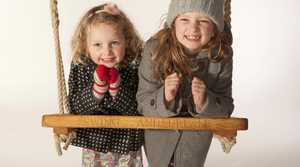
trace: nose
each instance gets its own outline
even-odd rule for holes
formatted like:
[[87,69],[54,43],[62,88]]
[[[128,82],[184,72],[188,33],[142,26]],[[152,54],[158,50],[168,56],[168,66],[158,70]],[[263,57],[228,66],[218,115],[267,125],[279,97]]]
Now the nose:
[[192,31],[192,32],[196,32],[199,31],[199,23],[197,21],[193,21],[192,23],[191,21],[190,28]]
[[111,52],[111,47],[109,46],[105,46],[104,48],[103,46],[102,54],[105,56],[109,56]]

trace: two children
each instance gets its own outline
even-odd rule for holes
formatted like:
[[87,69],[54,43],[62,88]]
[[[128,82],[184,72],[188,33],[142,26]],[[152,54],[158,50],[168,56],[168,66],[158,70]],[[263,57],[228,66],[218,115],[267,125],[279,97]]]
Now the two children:
[[[125,15],[116,6],[109,4],[101,5],[90,10],[82,19],[75,33],[72,45],[74,54],[69,81],[69,95],[72,114],[137,115],[137,98],[139,112],[146,116],[163,117],[190,117],[215,116],[229,117],[234,107],[231,93],[232,79],[232,55],[227,53],[220,39],[220,34],[223,30],[224,26],[223,10],[224,0],[171,0],[165,27],[157,33],[147,42],[143,52],[140,65],[137,60],[143,44],[136,34],[132,25]],[[83,166],[142,166],[140,148],[144,141],[142,130],[132,129],[76,129],[77,136],[72,144],[83,148]],[[199,167],[203,166],[212,140],[212,133],[207,131],[155,130],[145,130],[145,143],[146,153],[151,167]],[[139,65],[139,69],[137,77],[137,65]]]
[[[167,17],[165,27],[153,36],[146,44],[142,56],[142,60],[139,69],[139,85],[137,95],[138,105],[138,109],[144,116],[161,117],[199,117],[206,116],[215,117],[219,116],[224,117],[228,117],[232,112],[234,107],[231,93],[232,81],[232,55],[228,54],[220,39],[220,32],[222,32],[224,27],[224,19],[223,12],[224,0],[171,0]],[[203,167],[212,138],[212,133],[208,131],[155,130],[145,130],[145,148],[147,157],[151,167],[166,167],[170,166],[181,167]]]

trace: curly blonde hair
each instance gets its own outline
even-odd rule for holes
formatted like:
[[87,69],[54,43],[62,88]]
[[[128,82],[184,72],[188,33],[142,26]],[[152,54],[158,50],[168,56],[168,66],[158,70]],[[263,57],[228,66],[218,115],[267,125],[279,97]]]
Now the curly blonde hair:
[[103,10],[107,4],[102,5],[96,6],[87,11],[87,12],[81,19],[78,25],[72,38],[71,46],[72,50],[72,56],[73,56],[72,60],[74,63],[85,64],[86,62],[85,60],[90,57],[87,51],[87,30],[89,26],[94,25],[101,23],[109,24],[114,26],[118,28],[122,34],[124,34],[125,39],[126,43],[125,56],[124,60],[120,64],[121,68],[122,67],[126,66],[134,61],[140,62],[141,52],[143,48],[143,42],[136,31],[133,25],[126,15],[119,9],[118,14],[114,14]]

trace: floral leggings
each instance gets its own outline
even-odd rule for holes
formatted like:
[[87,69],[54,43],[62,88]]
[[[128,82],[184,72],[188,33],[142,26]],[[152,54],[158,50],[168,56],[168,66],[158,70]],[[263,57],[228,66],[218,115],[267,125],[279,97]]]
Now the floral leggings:
[[87,149],[83,149],[82,153],[82,167],[141,167],[143,166],[142,161],[142,154],[140,150],[136,152],[129,152],[129,154],[122,155],[117,153],[110,153],[112,152],[104,153],[98,152],[91,150]]

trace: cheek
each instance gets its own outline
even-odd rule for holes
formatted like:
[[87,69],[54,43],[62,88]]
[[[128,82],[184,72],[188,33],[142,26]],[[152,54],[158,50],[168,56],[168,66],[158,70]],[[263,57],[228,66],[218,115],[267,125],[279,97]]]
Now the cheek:
[[122,47],[116,50],[119,61],[122,61],[124,59],[125,53],[125,47],[126,46]]
[[179,39],[180,41],[180,33],[178,29],[175,30],[175,35],[178,41]]
[[98,64],[99,60],[100,61],[99,57],[93,54],[90,54],[90,57],[93,62],[97,64]]
[[92,49],[90,49],[89,48],[88,53],[91,58],[96,58],[97,57],[97,53],[96,50]]
[[209,26],[206,31],[208,31],[206,33],[208,34],[208,38],[211,39],[213,36],[214,38],[214,34],[215,35],[213,26]]
[[89,57],[93,60],[93,62],[97,64],[97,63],[99,60],[99,55],[96,50],[89,48],[88,47],[87,53]]
[[178,28],[175,30],[175,36],[179,43],[183,44],[184,40],[184,32],[183,34],[184,31],[182,29]]
[[178,24],[175,29],[175,33],[177,38],[182,38],[184,34],[184,28],[182,26],[178,26]]
[[184,28],[185,30],[184,25],[180,24],[179,22],[175,21],[174,30],[175,28],[175,34],[177,38],[181,38],[179,37],[183,36],[184,30]]

